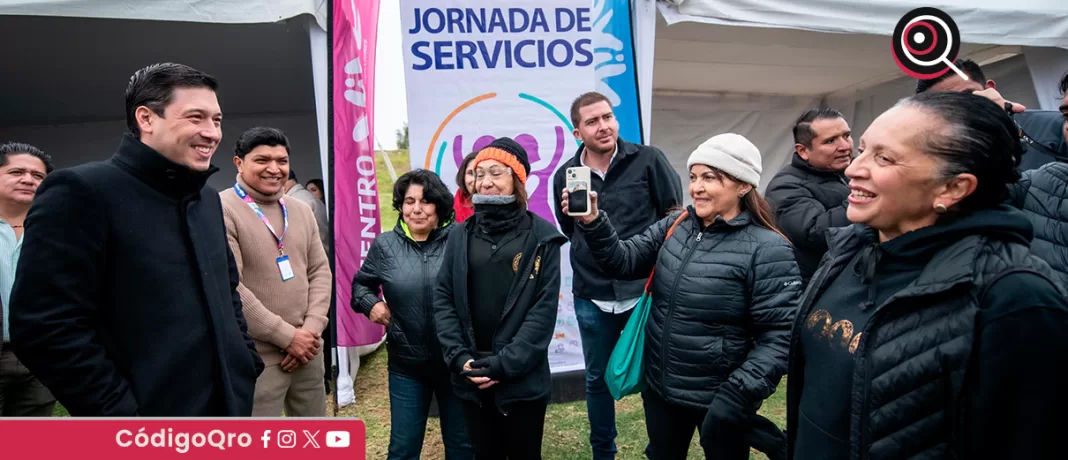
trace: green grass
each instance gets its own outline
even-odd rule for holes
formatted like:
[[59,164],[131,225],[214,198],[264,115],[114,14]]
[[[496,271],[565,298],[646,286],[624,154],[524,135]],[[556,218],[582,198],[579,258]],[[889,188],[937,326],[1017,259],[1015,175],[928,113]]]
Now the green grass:
[[68,411],[60,404],[58,402],[54,408],[52,416],[55,417],[69,417],[70,415]]
[[[378,181],[381,221],[382,231],[388,231],[393,229],[397,222],[398,212],[392,207],[393,191],[393,181],[385,164],[381,150],[375,153],[376,170]],[[410,170],[408,152],[404,150],[397,150],[393,151],[385,151],[398,177]]]
[[[338,416],[354,417],[364,420],[367,426],[367,459],[386,458],[389,438],[389,407],[386,353],[384,347],[362,359],[359,373],[356,380],[356,404],[341,408]],[[584,401],[551,405],[547,411],[542,452],[545,460],[590,458],[591,454],[588,440],[589,430]],[[647,439],[641,397],[633,394],[616,403],[618,459],[643,459]],[[442,443],[438,419],[431,419],[428,423],[423,446],[423,459],[444,459],[444,447]],[[766,401],[761,413],[781,426],[785,426],[785,379],[779,390]],[[694,436],[688,459],[704,459],[698,443],[698,437]],[[753,452],[750,459],[766,459],[765,455]]]

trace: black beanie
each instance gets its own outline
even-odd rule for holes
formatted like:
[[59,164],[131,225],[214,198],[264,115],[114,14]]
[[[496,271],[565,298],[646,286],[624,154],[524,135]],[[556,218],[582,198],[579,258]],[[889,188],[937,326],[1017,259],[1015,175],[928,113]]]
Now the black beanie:
[[482,149],[483,150],[494,148],[501,150],[513,156],[517,159],[524,169],[524,174],[529,175],[531,168],[526,150],[518,143],[511,138],[507,137],[502,137],[496,139]]

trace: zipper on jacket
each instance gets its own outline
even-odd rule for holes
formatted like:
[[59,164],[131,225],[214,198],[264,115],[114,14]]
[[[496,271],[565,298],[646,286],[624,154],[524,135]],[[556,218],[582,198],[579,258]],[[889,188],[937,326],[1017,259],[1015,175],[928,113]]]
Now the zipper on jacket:
[[[675,304],[675,295],[683,274],[685,268],[698,248],[698,244],[694,244],[681,264],[675,278],[669,298],[668,309],[665,319],[664,328],[662,332],[661,345],[661,385],[666,389],[666,360],[670,326],[672,321]],[[695,241],[700,243],[703,231],[698,224],[698,233]],[[661,246],[661,251],[666,243]]]
[[[539,242],[532,253],[532,255],[527,262],[526,267],[521,273],[519,280],[509,297],[497,326],[494,331],[491,343],[492,350],[495,356],[497,352],[497,334],[499,329],[500,323],[518,300],[519,294],[525,287],[529,277],[533,270],[534,262],[540,255],[544,245]],[[494,400],[497,410],[505,417],[509,416],[508,411],[504,410],[500,402],[500,391],[494,392]]]
[[423,263],[422,278],[424,281],[424,287],[423,291],[424,299],[423,305],[430,307],[424,310],[425,327],[424,331],[427,338],[427,349],[430,354],[430,359],[433,360],[435,337],[435,333],[433,325],[433,311],[431,286],[433,280],[429,276],[430,274],[428,257],[425,248],[422,253]]
[[[466,325],[461,321],[461,326],[464,330],[465,338],[469,343],[469,348],[473,350],[477,353],[477,348],[476,341],[473,329],[473,322],[469,300],[468,283],[466,279],[469,268],[465,266],[463,274],[465,278],[463,295],[464,299],[464,306],[466,313],[467,324]],[[469,242],[470,234],[468,233],[462,238],[460,255],[464,258],[456,260],[463,260],[465,265],[469,248]],[[482,408],[482,401],[479,397],[479,407]],[[461,294],[454,293],[454,297]]]
[[[519,278],[513,289],[511,289],[501,314],[501,321],[517,303],[519,295],[526,286],[528,280],[533,271],[534,261],[538,259],[542,251],[543,245],[539,243],[534,249],[526,264],[525,269],[519,274]],[[493,353],[496,353],[497,335],[498,330],[495,328],[491,345]]]
[[866,355],[868,343],[872,336],[867,332],[875,330],[881,317],[882,309],[875,311],[865,327],[865,332],[857,349],[857,368],[854,374],[854,381],[860,376],[862,380],[860,408],[858,412],[858,429],[856,442],[851,443],[853,451],[852,459],[862,459],[868,457],[865,446],[868,411],[871,382],[868,356]]
[[422,278],[424,287],[423,292],[423,301],[422,305],[430,307],[424,310],[424,333],[426,340],[427,349],[430,354],[429,359],[433,359],[432,345],[435,343],[434,331],[432,327],[433,323],[433,312],[432,297],[433,281],[429,277],[429,261],[427,245],[433,241],[429,238],[425,241],[423,245],[411,238],[405,238],[408,244],[412,245],[417,252],[421,255],[423,261],[422,270]]
[[[465,289],[463,293],[464,299],[464,306],[466,311],[467,321],[466,326],[461,322],[466,338],[470,343],[470,348],[477,352],[477,348],[473,330],[473,322],[469,299],[469,291],[467,293],[468,283],[465,279],[464,285]],[[469,248],[469,244],[470,232],[462,238],[461,246],[462,250],[460,252],[463,258],[458,260],[467,260]],[[483,399],[480,394],[476,399],[480,410],[483,406]],[[462,274],[466,279],[468,266]],[[461,379],[467,378],[462,376]]]

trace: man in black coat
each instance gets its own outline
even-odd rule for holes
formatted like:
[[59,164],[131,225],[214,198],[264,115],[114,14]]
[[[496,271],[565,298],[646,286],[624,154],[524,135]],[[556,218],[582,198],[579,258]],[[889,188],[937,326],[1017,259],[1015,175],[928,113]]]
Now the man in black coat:
[[126,118],[131,134],[125,135],[112,158],[55,172],[42,183],[26,220],[26,233],[12,298],[10,328],[16,355],[74,416],[251,416],[255,382],[264,367],[248,334],[237,289],[239,275],[227,242],[219,195],[204,184],[217,169],[209,163],[221,139],[221,111],[215,92],[218,84],[213,77],[178,63],[152,65],[133,74],[126,92]]
[[777,224],[793,245],[804,285],[809,281],[827,250],[826,233],[829,228],[842,227],[850,224],[846,216],[846,200],[850,192],[844,172],[852,160],[853,146],[850,127],[840,112],[831,108],[810,109],[798,119],[793,130],[795,150],[790,163],[781,169],[768,184],[766,198],[774,209]]
[[[662,151],[654,147],[627,142],[618,136],[619,126],[608,97],[596,92],[588,92],[576,98],[570,108],[575,137],[582,141],[574,156],[556,171],[553,181],[554,203],[561,203],[568,168],[585,166],[590,168],[590,191],[599,194],[601,208],[611,215],[616,229],[622,239],[639,234],[664,217],[683,202],[681,180]],[[576,229],[575,218],[565,214],[560,206],[555,206],[556,218],[564,235],[570,240],[570,260],[573,271],[574,309],[580,332],[585,366],[587,412],[590,425],[590,441],[593,460],[614,459],[617,452],[616,445],[615,403],[603,378],[610,356],[643,291],[645,279],[617,280],[608,275],[598,266],[582,232]]]
[[[1025,171],[1018,182],[1009,187],[1010,196],[1009,204],[1021,209],[1030,221],[1034,230],[1034,239],[1031,243],[1032,253],[1049,263],[1063,287],[1068,288],[1068,242],[1063,238],[1068,232],[1068,162],[1053,160],[1036,169]],[[1060,80],[1059,89],[1063,98],[1060,109],[1062,116],[1060,129],[1064,138],[1068,138],[1068,72]]]

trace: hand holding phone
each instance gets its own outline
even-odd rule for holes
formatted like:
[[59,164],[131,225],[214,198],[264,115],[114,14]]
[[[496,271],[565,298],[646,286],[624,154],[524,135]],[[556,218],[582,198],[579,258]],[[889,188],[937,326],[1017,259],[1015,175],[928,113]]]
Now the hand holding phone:
[[[587,224],[593,221],[599,215],[597,192],[591,190],[588,166],[579,168],[569,168],[566,173],[567,181],[567,187],[563,188],[560,206],[564,214],[574,217],[581,222]],[[584,173],[577,170],[585,170]]]
[[566,191],[564,213],[572,217],[582,217],[590,215],[592,210],[590,205],[591,171],[589,167],[582,166],[580,167],[571,167],[566,170]]

